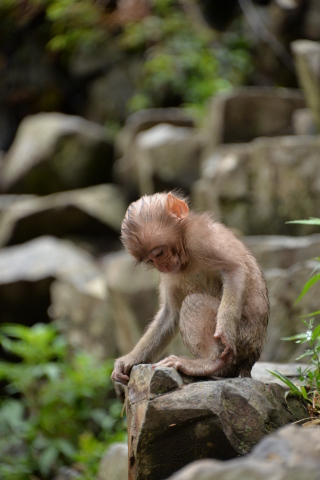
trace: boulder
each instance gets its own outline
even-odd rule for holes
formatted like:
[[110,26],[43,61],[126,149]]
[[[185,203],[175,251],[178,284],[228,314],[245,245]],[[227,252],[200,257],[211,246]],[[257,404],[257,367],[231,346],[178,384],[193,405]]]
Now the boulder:
[[145,132],[152,128],[162,124],[193,129],[194,125],[194,120],[186,114],[184,110],[177,108],[160,108],[158,109],[151,109],[141,110],[129,116],[126,121],[124,128],[121,129],[116,138],[115,145],[118,158],[114,166],[114,175],[119,183],[125,183],[127,188],[137,191],[138,187],[138,180],[136,168],[136,161],[134,160],[135,140],[136,136],[140,133]]
[[319,267],[319,263],[314,261],[307,261],[298,263],[287,269],[268,269],[264,271],[269,292],[270,302],[270,314],[269,323],[267,331],[267,339],[262,353],[261,360],[265,361],[286,362],[292,362],[305,351],[307,347],[306,343],[298,344],[293,341],[282,341],[282,337],[289,337],[306,331],[306,327],[302,321],[301,316],[320,310],[320,305],[319,292],[316,285],[310,289],[306,295],[295,305],[304,285],[311,277],[315,269]]
[[51,304],[48,311],[50,318],[55,321],[58,326],[60,331],[63,332],[71,348],[84,350],[101,361],[119,356],[119,349],[116,341],[115,326],[115,319],[112,314],[110,303],[110,297],[107,290],[105,279],[102,273],[92,279],[92,281],[80,286],[66,280],[55,280],[50,286],[50,294]]
[[276,383],[284,387],[284,383],[270,372],[278,371],[278,372],[292,380],[296,384],[302,384],[298,377],[298,372],[300,368],[303,372],[309,365],[304,363],[285,363],[265,362],[259,361],[254,364],[251,373],[253,379],[265,383]]
[[115,145],[117,150],[120,155],[123,155],[127,152],[135,137],[140,132],[145,131],[160,124],[167,124],[175,126],[194,128],[194,120],[182,109],[170,107],[172,108],[157,108],[141,110],[128,116],[124,127],[118,134]]
[[6,156],[2,170],[1,187],[2,191],[18,193],[47,194],[59,191],[79,188],[110,181],[113,161],[113,147],[107,135],[105,128],[82,118],[58,113],[39,113],[22,120],[13,143]]
[[54,478],[53,480],[73,480],[80,479],[81,475],[80,472],[73,468],[67,467],[60,467],[57,474]]
[[296,263],[313,259],[320,255],[320,234],[313,234],[299,237],[274,235],[259,235],[242,237],[242,239],[257,259],[263,269],[268,269],[272,268],[285,269],[290,267]]
[[47,310],[50,304],[49,287],[54,278],[71,283],[76,289],[88,291],[91,286],[91,291],[101,289],[101,282],[99,288],[97,286],[101,280],[101,273],[95,261],[91,255],[82,249],[67,241],[63,241],[52,237],[42,237],[21,245],[4,248],[0,251],[0,323],[14,322],[29,325],[48,320]]
[[128,480],[128,449],[127,444],[118,442],[111,445],[104,456],[102,458],[99,465],[98,474],[98,480]]
[[[29,200],[37,197],[34,195],[25,195],[7,194],[3,194],[1,195],[0,196],[0,215],[15,203],[21,202],[25,200]],[[0,173],[1,175],[1,170]]]
[[[305,95],[308,106],[312,111],[319,132],[320,130],[320,42],[315,42],[307,40],[298,40],[292,43],[292,49],[295,57],[298,76]],[[320,4],[318,6],[319,9]]]
[[181,127],[165,124],[160,124],[144,132],[139,133],[135,138],[134,147],[132,154],[132,159],[139,189],[141,194],[152,194],[159,190],[163,190],[165,187],[170,188],[180,187],[189,191],[195,178],[198,178],[200,170],[200,154],[202,146],[202,141],[198,131],[194,129],[186,127]]
[[284,234],[289,235],[304,234],[318,231],[318,227],[308,227],[300,225],[286,225],[286,221],[319,216],[317,205],[320,203],[320,164],[319,160],[320,136],[288,136],[275,138],[263,138],[257,139],[248,144],[236,145],[224,145],[216,149],[203,162],[202,166],[201,179],[194,184],[193,191],[194,204],[200,209],[212,210],[218,218],[222,218],[225,224],[242,232],[246,235],[265,234]]
[[33,197],[27,198],[23,195],[20,201],[16,196],[0,215],[0,246],[20,243],[41,235],[69,236],[71,235],[81,237],[102,237],[116,240],[126,208],[126,203],[120,189],[116,185],[106,184],[89,187],[84,189],[58,193],[42,197]]
[[284,427],[262,439],[245,458],[236,459],[225,462],[214,460],[202,460],[192,463],[168,478],[167,480],[266,480],[272,479],[285,480],[307,478],[311,480],[319,480],[320,460],[320,428],[304,428],[291,425]]
[[127,404],[129,463],[129,480],[140,480],[149,478],[160,480],[167,477],[192,461],[205,458],[225,460],[249,453],[256,443],[269,433],[287,424],[305,417],[308,413],[297,397],[284,397],[285,389],[276,384],[267,385],[250,378],[225,379],[216,381],[207,379],[199,380],[193,383],[190,378],[185,381],[176,370],[168,368],[157,368],[153,370],[151,365],[139,365],[132,369],[127,392]]
[[295,135],[315,135],[317,132],[316,124],[315,123],[314,116],[311,110],[307,108],[298,109],[293,113],[292,118],[293,131]]
[[236,89],[231,92],[220,94],[214,97],[210,105],[209,118],[207,123],[208,133],[208,146],[211,152],[218,144],[248,142],[257,137],[265,136],[269,137],[289,134],[293,133],[292,131],[291,118],[294,111],[299,108],[303,108],[305,104],[302,94],[299,90],[263,87],[245,87]]

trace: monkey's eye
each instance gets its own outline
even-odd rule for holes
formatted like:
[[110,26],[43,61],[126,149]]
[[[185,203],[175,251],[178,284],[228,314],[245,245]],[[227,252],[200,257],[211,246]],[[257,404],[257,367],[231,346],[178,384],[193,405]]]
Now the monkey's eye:
[[164,250],[161,250],[160,252],[156,254],[157,259],[158,258],[163,256],[164,254]]

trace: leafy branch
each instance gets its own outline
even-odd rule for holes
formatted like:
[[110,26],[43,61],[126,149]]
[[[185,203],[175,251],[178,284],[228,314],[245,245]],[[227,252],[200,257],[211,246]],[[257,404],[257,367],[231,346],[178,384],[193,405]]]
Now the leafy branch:
[[[308,344],[304,353],[295,360],[309,357],[309,364],[303,371],[300,367],[298,370],[298,376],[299,384],[295,383],[278,371],[270,372],[271,373],[289,387],[289,391],[286,392],[286,396],[291,393],[303,399],[308,405],[308,410],[311,417],[320,417],[320,324],[314,327],[314,317],[320,314],[320,310],[302,316],[304,324],[307,328],[305,333],[298,334],[290,337],[286,337],[281,340],[294,341],[299,344],[304,343]],[[297,304],[304,296],[320,279],[320,274],[316,273],[305,284],[295,304]],[[299,220],[288,222],[287,223],[314,225],[320,225],[320,218],[311,218],[307,220]],[[316,259],[320,262],[319,258]]]

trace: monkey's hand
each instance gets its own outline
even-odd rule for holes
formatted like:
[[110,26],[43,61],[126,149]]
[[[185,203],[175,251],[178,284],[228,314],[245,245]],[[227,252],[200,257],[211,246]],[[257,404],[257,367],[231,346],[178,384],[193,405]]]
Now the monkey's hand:
[[224,348],[219,357],[221,359],[227,364],[232,364],[234,360],[236,357],[236,349],[234,341],[231,340],[226,333],[221,331],[222,330],[217,329],[215,332],[214,337],[215,340],[220,340]]
[[124,356],[116,360],[114,365],[114,369],[112,373],[111,378],[114,382],[118,382],[124,385],[127,385],[129,378],[130,372],[134,364],[131,360],[129,356]]

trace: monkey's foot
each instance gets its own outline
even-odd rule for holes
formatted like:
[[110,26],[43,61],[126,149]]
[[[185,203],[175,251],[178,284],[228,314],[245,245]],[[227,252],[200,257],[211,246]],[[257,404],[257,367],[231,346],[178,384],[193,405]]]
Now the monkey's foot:
[[205,359],[190,359],[176,356],[172,355],[155,364],[152,368],[161,367],[173,367],[178,371],[186,375],[193,376],[208,376],[213,374],[231,364],[233,359],[233,355],[230,356],[227,352],[224,357],[222,356],[224,352],[222,352],[221,356],[215,360]]

